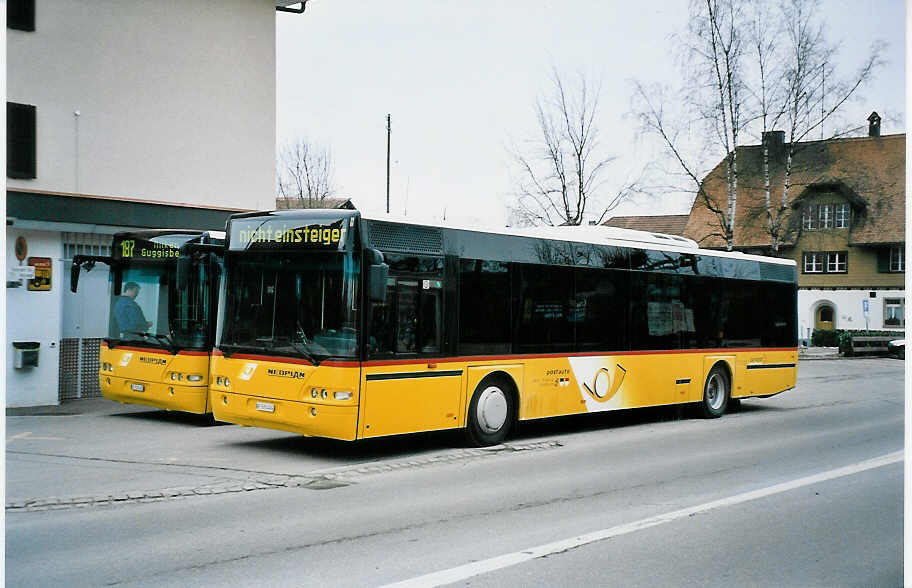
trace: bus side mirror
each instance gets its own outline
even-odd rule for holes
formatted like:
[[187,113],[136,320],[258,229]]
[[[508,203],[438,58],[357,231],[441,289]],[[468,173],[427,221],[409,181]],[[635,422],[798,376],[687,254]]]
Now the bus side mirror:
[[[71,268],[71,284],[70,286],[71,292],[76,293],[81,270],[84,265],[86,271],[90,271],[94,267],[96,260],[89,256],[79,255],[75,255],[72,261]],[[106,262],[106,258],[99,258],[99,260]]]
[[386,286],[389,273],[389,266],[384,262],[382,253],[375,249],[370,249],[365,252],[365,261],[370,262],[368,279],[369,283],[369,301],[384,304],[386,301],[387,290]]
[[75,293],[77,292],[78,282],[80,274],[81,266],[74,261],[71,266],[71,284],[70,286],[71,292]]

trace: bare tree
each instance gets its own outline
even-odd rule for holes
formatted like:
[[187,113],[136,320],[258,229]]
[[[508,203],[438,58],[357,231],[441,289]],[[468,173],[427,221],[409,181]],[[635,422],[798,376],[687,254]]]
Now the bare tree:
[[302,207],[321,207],[324,200],[335,193],[332,156],[328,148],[324,148],[304,139],[297,139],[288,143],[281,149],[277,164],[277,196],[281,198],[299,200]]
[[[643,130],[658,137],[679,167],[701,203],[712,212],[716,220],[710,235],[724,239],[728,251],[733,248],[738,195],[738,147],[750,117],[745,110],[749,103],[743,78],[745,54],[743,12],[735,0],[692,0],[686,37],[682,39],[684,54],[684,86],[681,90],[687,113],[684,121],[669,120],[662,92],[635,81],[634,98],[634,111]],[[724,173],[727,197],[726,202],[717,202],[705,188],[700,162],[686,149],[683,137],[692,121],[696,122],[707,140],[706,144],[715,147],[708,151],[724,158]]]
[[[778,4],[778,19],[773,20],[769,3],[756,3],[752,47],[758,59],[757,97],[763,136],[769,131],[784,126],[784,159],[781,190],[778,200],[773,201],[770,165],[770,141],[763,140],[764,211],[766,218],[766,232],[770,235],[772,252],[777,253],[789,223],[789,197],[796,153],[801,149],[801,143],[818,131],[823,135],[823,125],[841,109],[873,75],[881,60],[882,44],[874,44],[854,75],[840,79],[833,65],[836,46],[827,40],[823,24],[819,21],[817,0],[781,0]],[[832,136],[843,134],[837,129]]]
[[568,87],[555,69],[552,73],[553,93],[549,98],[539,98],[536,102],[536,115],[541,137],[530,142],[533,146],[524,152],[514,148],[513,155],[519,173],[515,203],[510,208],[511,223],[522,225],[581,225],[589,208],[597,207],[597,222],[601,222],[609,211],[615,208],[636,190],[636,181],[631,182],[604,198],[603,173],[614,158],[601,152],[598,138],[599,86],[593,91],[584,75],[579,75],[575,90]]

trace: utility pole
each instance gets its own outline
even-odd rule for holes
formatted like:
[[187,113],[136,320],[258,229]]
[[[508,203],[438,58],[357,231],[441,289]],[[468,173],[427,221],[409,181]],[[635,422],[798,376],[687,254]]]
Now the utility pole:
[[389,214],[390,210],[390,148],[391,126],[391,118],[389,113],[387,116],[387,147],[386,170],[386,213]]

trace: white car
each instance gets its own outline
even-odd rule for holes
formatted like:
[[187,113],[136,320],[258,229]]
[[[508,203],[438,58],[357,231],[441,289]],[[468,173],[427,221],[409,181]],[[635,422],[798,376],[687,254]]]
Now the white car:
[[888,342],[889,355],[902,359],[904,359],[904,349],[905,339],[899,339]]

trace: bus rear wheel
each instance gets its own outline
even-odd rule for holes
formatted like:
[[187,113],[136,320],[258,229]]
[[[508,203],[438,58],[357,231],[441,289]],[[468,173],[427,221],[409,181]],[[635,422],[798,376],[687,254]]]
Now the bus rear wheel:
[[511,428],[515,409],[513,396],[507,383],[499,378],[485,378],[476,388],[471,400],[467,416],[466,431],[469,442],[477,446],[487,446],[499,444],[505,439]]
[[711,369],[704,386],[704,391],[702,403],[701,402],[702,413],[705,418],[717,418],[722,416],[725,412],[730,398],[731,388],[731,383],[727,371],[718,364]]

